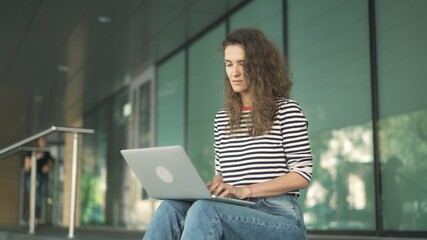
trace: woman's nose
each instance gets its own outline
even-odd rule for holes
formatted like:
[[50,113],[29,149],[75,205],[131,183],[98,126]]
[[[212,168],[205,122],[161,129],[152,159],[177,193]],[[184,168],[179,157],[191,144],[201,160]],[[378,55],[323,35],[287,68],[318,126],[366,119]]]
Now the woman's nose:
[[239,66],[235,66],[233,69],[232,74],[234,76],[239,76],[241,74],[241,70],[240,70]]

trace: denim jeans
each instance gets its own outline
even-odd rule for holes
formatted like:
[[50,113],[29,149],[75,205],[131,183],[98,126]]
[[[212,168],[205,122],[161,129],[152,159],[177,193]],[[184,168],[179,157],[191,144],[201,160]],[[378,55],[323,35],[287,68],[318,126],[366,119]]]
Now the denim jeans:
[[255,200],[257,205],[249,207],[207,200],[198,200],[192,203],[183,201],[167,200],[163,201],[157,210],[148,229],[144,235],[144,239],[151,240],[162,240],[183,239],[188,240],[195,239],[199,240],[204,239],[242,239],[246,240],[251,239],[279,239],[302,240],[306,239],[306,231],[305,226],[300,208],[296,198],[290,195],[281,195],[272,197],[258,198]]
[[[47,176],[43,176],[38,174],[36,177],[35,200],[35,216],[36,220],[41,218],[41,213],[43,201],[45,197],[47,188],[48,180]],[[26,185],[27,193],[30,200],[31,190],[31,176],[27,176],[26,181]],[[29,208],[28,211],[26,215],[27,221],[29,218]]]

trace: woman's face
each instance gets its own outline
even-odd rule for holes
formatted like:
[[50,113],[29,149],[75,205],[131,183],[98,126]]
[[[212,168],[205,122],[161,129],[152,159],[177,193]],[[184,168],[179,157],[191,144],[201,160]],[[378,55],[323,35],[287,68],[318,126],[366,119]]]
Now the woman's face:
[[236,93],[244,94],[248,94],[248,89],[245,76],[244,75],[243,65],[244,61],[244,50],[241,45],[237,44],[233,45],[230,45],[225,48],[224,53],[224,57],[226,73],[231,85],[233,89]]
[[46,139],[44,137],[40,137],[38,140],[38,146],[41,147],[46,147],[47,145]]

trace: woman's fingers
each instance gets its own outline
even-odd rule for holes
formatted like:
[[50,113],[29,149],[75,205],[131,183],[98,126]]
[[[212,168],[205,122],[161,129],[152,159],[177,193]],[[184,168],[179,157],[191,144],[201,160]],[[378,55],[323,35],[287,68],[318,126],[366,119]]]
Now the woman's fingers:
[[234,197],[234,195],[232,193],[233,186],[227,184],[221,183],[215,188],[214,195],[221,197]]
[[237,188],[227,184],[220,182],[207,182],[206,185],[211,194],[220,197],[237,197],[238,188],[237,190]]
[[217,190],[220,184],[213,182],[209,182],[211,183],[208,183],[207,187],[210,192],[215,195],[215,193]]
[[222,197],[233,197],[231,196],[230,195],[230,190],[227,188],[223,189],[223,190],[220,194],[219,196]]

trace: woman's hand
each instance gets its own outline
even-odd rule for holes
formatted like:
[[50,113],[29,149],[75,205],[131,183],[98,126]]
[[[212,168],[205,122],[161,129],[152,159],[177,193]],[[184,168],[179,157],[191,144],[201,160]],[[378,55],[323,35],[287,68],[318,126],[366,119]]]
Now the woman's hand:
[[207,182],[207,187],[211,194],[215,196],[221,197],[234,198],[242,199],[247,198],[250,196],[250,191],[249,187],[235,187],[231,185],[223,183],[223,180],[221,176],[215,176],[212,182]]
[[24,166],[25,172],[29,172],[31,168],[32,164],[31,159],[31,157],[25,157],[24,164]]
[[231,185],[224,183],[222,176],[215,176],[212,182],[207,183],[207,187],[211,194],[220,197],[225,197],[242,199],[254,197],[258,197],[275,196],[285,194],[289,192],[293,191],[307,187],[309,182],[303,176],[296,172],[290,172],[290,173],[277,177],[274,179],[260,183],[254,184],[249,185],[251,186],[239,187],[235,187]]

